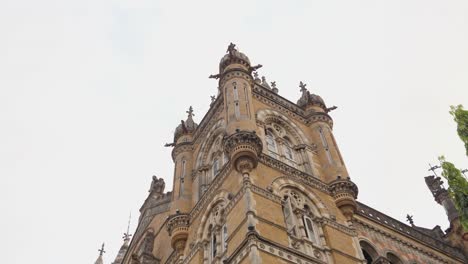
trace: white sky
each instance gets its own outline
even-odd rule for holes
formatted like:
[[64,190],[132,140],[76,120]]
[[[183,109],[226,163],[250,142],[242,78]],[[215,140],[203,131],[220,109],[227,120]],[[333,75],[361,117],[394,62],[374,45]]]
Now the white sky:
[[219,60],[232,40],[255,63],[263,64],[260,74],[277,83],[281,95],[295,102],[300,96],[298,85],[300,80],[306,82],[311,91],[322,96],[328,105],[340,107],[332,113],[335,123],[335,135],[351,176],[360,188],[359,200],[402,221],[407,213],[413,213],[416,225],[431,227],[439,223],[444,229],[449,226],[443,209],[434,202],[424,182],[429,162],[435,163],[438,155],[444,154],[462,168],[468,167],[463,145],[456,134],[456,128],[448,111],[451,104],[468,104],[468,2],[426,0],[414,1],[188,1],[104,0],[82,1],[34,1],[2,0],[0,6],[0,213],[2,263],[22,263],[73,264],[94,263],[101,242],[107,243],[106,264],[113,260],[121,244],[129,212],[133,212],[132,230],[136,227],[139,208],[146,197],[152,174],[165,177],[168,189],[172,188],[172,162],[169,149],[162,146],[171,141],[176,125],[185,117],[188,106],[193,105],[198,123],[209,107],[210,96],[216,93],[217,82],[206,77],[217,72]]

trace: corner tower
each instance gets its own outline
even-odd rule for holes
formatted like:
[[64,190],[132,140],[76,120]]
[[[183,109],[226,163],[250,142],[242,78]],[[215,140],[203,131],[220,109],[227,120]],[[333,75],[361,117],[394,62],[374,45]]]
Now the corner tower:
[[[426,245],[431,238],[415,241],[425,235],[357,202],[358,188],[351,180],[333,134],[333,120],[328,113],[336,107],[327,107],[323,98],[308,91],[305,84],[300,82],[300,97],[296,104],[281,96],[276,82],[268,84],[265,77],[259,78],[257,70],[262,66],[252,66],[249,58],[231,43],[219,64],[219,73],[209,76],[218,80],[218,96],[212,100],[208,111],[197,125],[193,119],[193,109],[189,109],[187,119],[177,127],[173,142],[166,145],[172,147],[172,156],[174,164],[174,186],[172,191],[164,193],[165,181],[154,176],[148,197],[142,206],[138,227],[124,258],[123,264],[195,263],[200,264],[243,263],[333,263],[337,264],[396,263],[397,250],[404,247],[403,259],[409,264],[414,252],[418,251],[424,261],[416,263],[449,263],[451,248],[433,249],[437,246]],[[385,239],[393,251],[376,250],[371,246],[372,238]],[[463,263],[455,256],[453,263]]]

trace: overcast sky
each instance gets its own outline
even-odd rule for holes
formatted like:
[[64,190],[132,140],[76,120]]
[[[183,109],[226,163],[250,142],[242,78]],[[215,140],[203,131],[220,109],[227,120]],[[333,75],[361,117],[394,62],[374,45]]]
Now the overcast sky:
[[463,146],[456,133],[456,127],[448,111],[451,104],[468,104],[468,2],[431,0],[409,1],[201,1],[112,0],[52,1],[2,0],[0,6],[0,213],[2,263],[86,264],[95,262],[101,242],[106,241],[105,263],[112,262],[122,241],[129,213],[133,215],[131,230],[135,229],[140,206],[147,196],[152,174],[165,178],[167,190],[172,188],[173,165],[169,148],[163,148],[164,143],[172,141],[174,130],[191,104],[195,110],[195,118],[198,123],[209,108],[210,96],[217,93],[217,82],[206,77],[217,72],[219,61],[231,41],[250,57],[251,63],[265,65],[259,72],[270,81],[276,81],[280,95],[294,102],[300,97],[298,82],[304,81],[313,93],[321,95],[329,106],[339,106],[331,114],[335,122],[334,133],[351,176],[360,188],[359,200],[401,221],[407,213],[413,214],[416,225],[431,228],[436,225],[448,228],[444,209],[435,203],[424,182],[429,162],[435,163],[441,153],[462,168],[468,168]]

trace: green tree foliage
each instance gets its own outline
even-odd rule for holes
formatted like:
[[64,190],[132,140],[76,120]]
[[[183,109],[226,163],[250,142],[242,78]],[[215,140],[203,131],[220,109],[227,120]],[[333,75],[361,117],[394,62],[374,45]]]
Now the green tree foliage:
[[460,221],[465,231],[468,231],[468,182],[463,176],[460,170],[456,168],[453,164],[445,160],[443,156],[438,158],[443,169],[442,176],[447,179],[449,187],[448,190],[450,196],[454,202],[456,208],[459,213],[460,217]]
[[454,120],[457,124],[457,132],[461,140],[463,141],[465,145],[466,154],[468,157],[468,111],[463,109],[463,108],[462,104],[457,106],[451,106],[450,114],[454,117]]
[[[447,162],[443,156],[438,158],[443,169],[442,176],[446,178],[449,186],[448,191],[459,213],[461,223],[466,232],[468,229],[468,181],[463,176],[460,170],[456,168],[453,163]],[[468,157],[468,111],[463,109],[462,105],[457,106],[451,106],[449,113],[453,116],[454,120],[457,124],[457,132],[460,138],[464,142],[466,154]]]

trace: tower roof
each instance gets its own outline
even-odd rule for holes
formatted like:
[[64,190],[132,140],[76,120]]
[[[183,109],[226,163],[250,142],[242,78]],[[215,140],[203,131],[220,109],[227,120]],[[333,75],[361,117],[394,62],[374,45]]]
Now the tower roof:
[[232,63],[237,63],[245,65],[248,68],[250,68],[250,61],[248,57],[243,53],[237,50],[235,46],[237,46],[235,44],[231,43],[230,44],[227,50],[227,54],[223,56],[219,64],[219,72],[222,73],[226,66]]
[[315,94],[311,94],[306,88],[306,84],[301,81],[299,85],[301,89],[302,95],[298,101],[297,100],[297,105],[304,108],[308,106],[309,105],[316,105],[321,107],[326,110],[326,106],[324,101],[320,96]]
[[193,110],[192,106],[190,106],[188,112],[187,110],[188,116],[186,121],[183,121],[182,119],[181,124],[178,125],[175,131],[174,138],[174,143],[176,143],[177,139],[181,136],[185,134],[188,134],[193,133],[198,126],[198,124],[194,122],[193,118],[194,114],[193,115]]

